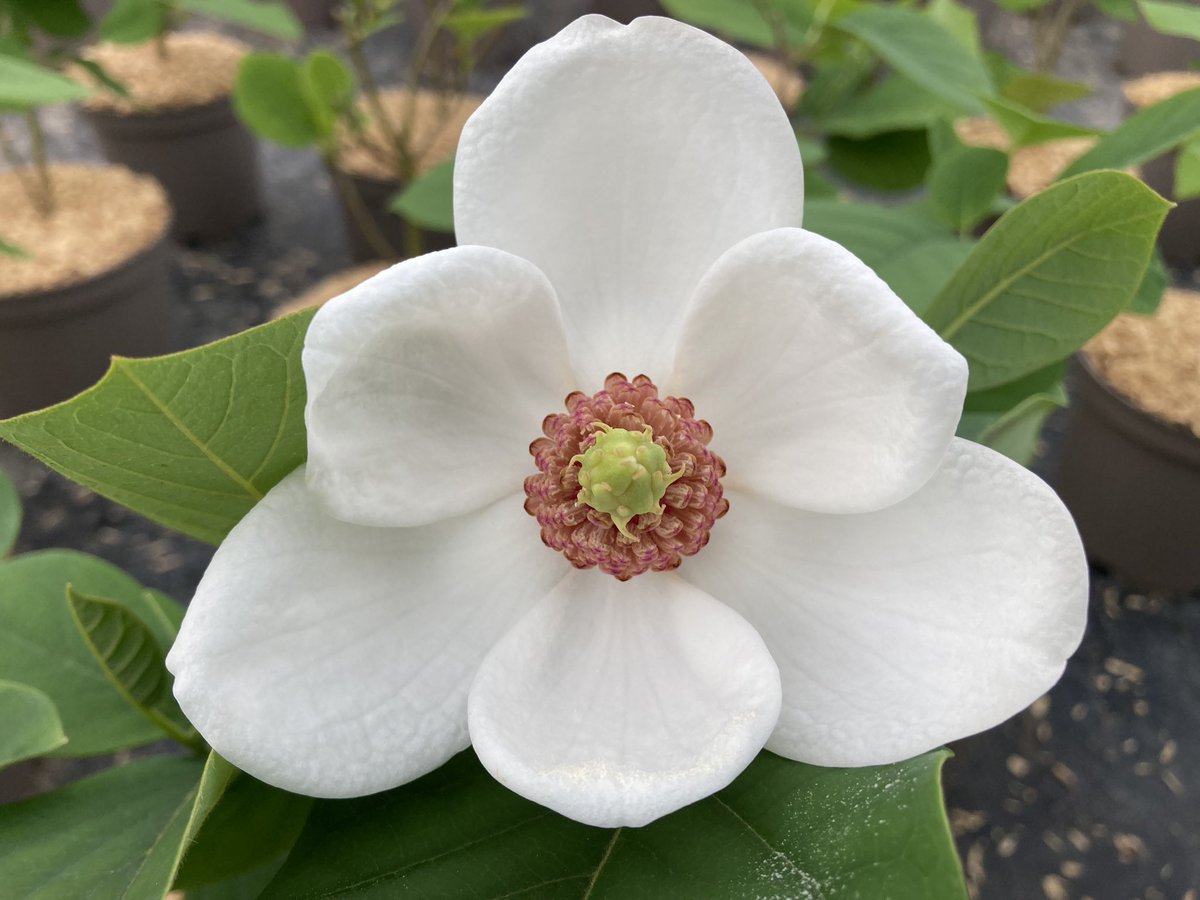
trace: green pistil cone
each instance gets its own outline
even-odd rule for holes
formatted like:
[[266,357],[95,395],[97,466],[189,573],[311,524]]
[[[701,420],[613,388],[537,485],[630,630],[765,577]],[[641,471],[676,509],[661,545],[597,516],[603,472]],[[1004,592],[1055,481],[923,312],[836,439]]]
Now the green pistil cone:
[[628,530],[628,524],[634,516],[650,513],[660,514],[664,511],[661,502],[667,487],[681,476],[683,471],[672,474],[663,448],[654,442],[652,428],[647,425],[640,433],[596,422],[598,433],[594,444],[583,453],[572,458],[571,464],[580,463],[578,502],[608,515],[621,534],[634,542],[639,538]]

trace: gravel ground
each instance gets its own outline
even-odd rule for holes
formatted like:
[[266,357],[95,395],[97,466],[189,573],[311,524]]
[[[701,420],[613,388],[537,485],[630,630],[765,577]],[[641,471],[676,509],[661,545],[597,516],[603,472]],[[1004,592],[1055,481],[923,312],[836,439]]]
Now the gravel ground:
[[[945,771],[947,803],[973,895],[984,900],[1091,898],[1095,900],[1197,900],[1200,895],[1200,751],[1200,596],[1143,596],[1098,571],[1093,577],[1090,627],[1059,685],[1027,711],[985,733],[957,743]],[[265,321],[279,304],[350,262],[329,181],[314,154],[264,146],[268,215],[236,240],[180,251],[176,279],[185,346],[197,345]],[[65,546],[97,554],[182,601],[190,596],[213,550],[174,534],[63,479],[4,445],[0,466],[15,479],[27,508],[17,552]],[[1111,127],[1123,115],[1118,82],[1113,70],[1117,33],[1112,23],[1094,18],[1076,29],[1066,47],[1060,72],[1096,85],[1096,95],[1072,105],[1065,114],[1081,122]],[[70,110],[60,108],[47,117],[53,154],[60,159],[99,158],[94,140]],[[1028,31],[1022,21],[1004,16],[989,25],[988,42],[1024,57]],[[1048,423],[1037,468],[1052,483],[1066,417],[1060,413]],[[384,34],[370,49],[380,71],[398,73],[404,35]],[[485,90],[495,79],[484,74],[476,86]]]

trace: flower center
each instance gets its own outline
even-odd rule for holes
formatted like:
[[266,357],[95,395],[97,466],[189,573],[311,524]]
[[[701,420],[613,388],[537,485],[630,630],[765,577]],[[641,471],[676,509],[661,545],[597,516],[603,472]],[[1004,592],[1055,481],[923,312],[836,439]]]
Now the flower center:
[[728,509],[719,480],[726,472],[722,459],[707,448],[713,433],[707,422],[695,418],[692,402],[682,398],[659,398],[656,386],[644,375],[631,380],[615,373],[606,379],[604,390],[590,396],[577,391],[565,399],[566,412],[548,415],[542,424],[544,435],[529,446],[540,473],[525,479],[526,510],[538,520],[544,542],[580,568],[597,567],[623,581],[647,571],[665,571],[680,566],[683,557],[695,554],[707,543],[712,526]]

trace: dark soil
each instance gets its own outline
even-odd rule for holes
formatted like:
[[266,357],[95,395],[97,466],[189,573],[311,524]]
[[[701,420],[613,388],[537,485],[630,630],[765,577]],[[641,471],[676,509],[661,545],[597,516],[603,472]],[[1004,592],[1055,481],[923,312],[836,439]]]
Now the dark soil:
[[[956,743],[945,773],[947,803],[973,895],[985,899],[1199,900],[1200,884],[1200,596],[1143,596],[1099,571],[1093,575],[1090,627],[1059,685],[1030,709],[993,730]],[[181,251],[176,279],[187,345],[197,345],[265,321],[277,306],[351,261],[329,180],[314,154],[264,146],[268,217],[235,241]],[[65,546],[97,554],[178,599],[186,602],[212,554],[210,547],[172,533],[65,480],[6,446],[0,448],[0,467],[14,477],[27,508],[17,552]],[[1114,118],[1113,32],[1108,22],[1089,24],[1068,47],[1066,70],[1101,85],[1100,98],[1080,105],[1075,116],[1109,126]],[[50,123],[56,158],[93,159],[100,157],[90,135],[69,110],[55,110]],[[1037,470],[1052,482],[1065,416],[1050,420]],[[400,57],[385,35],[373,50],[382,70],[398,70]],[[1008,41],[1021,39],[1014,25],[1000,35]]]

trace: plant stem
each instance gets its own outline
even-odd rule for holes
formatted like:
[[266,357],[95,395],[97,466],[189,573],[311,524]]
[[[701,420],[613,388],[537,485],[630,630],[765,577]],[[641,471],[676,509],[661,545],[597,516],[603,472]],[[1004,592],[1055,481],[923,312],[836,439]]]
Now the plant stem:
[[395,260],[400,257],[377,225],[366,206],[358,189],[349,176],[338,164],[336,157],[332,154],[326,154],[325,159],[327,167],[333,176],[336,188],[351,217],[352,222],[359,230],[371,248],[382,260]]
[[39,186],[32,199],[35,207],[42,217],[46,218],[53,214],[56,206],[53,181],[49,170],[45,134],[35,109],[26,110],[24,115],[30,135],[32,156]]
[[[410,144],[415,125],[418,92],[421,74],[424,70],[435,45],[436,39],[444,24],[446,18],[454,8],[455,0],[442,0],[442,2],[430,5],[427,9],[427,17],[415,44],[406,72],[405,85],[408,89],[406,105],[401,125],[400,137],[407,147]],[[418,157],[414,155],[411,161],[411,168],[407,178],[414,177]]]
[[1035,70],[1043,73],[1050,72],[1056,67],[1063,49],[1063,45],[1075,15],[1083,4],[1085,0],[1059,0],[1057,8],[1052,10],[1049,4],[1043,8],[1043,12],[1035,21]]

